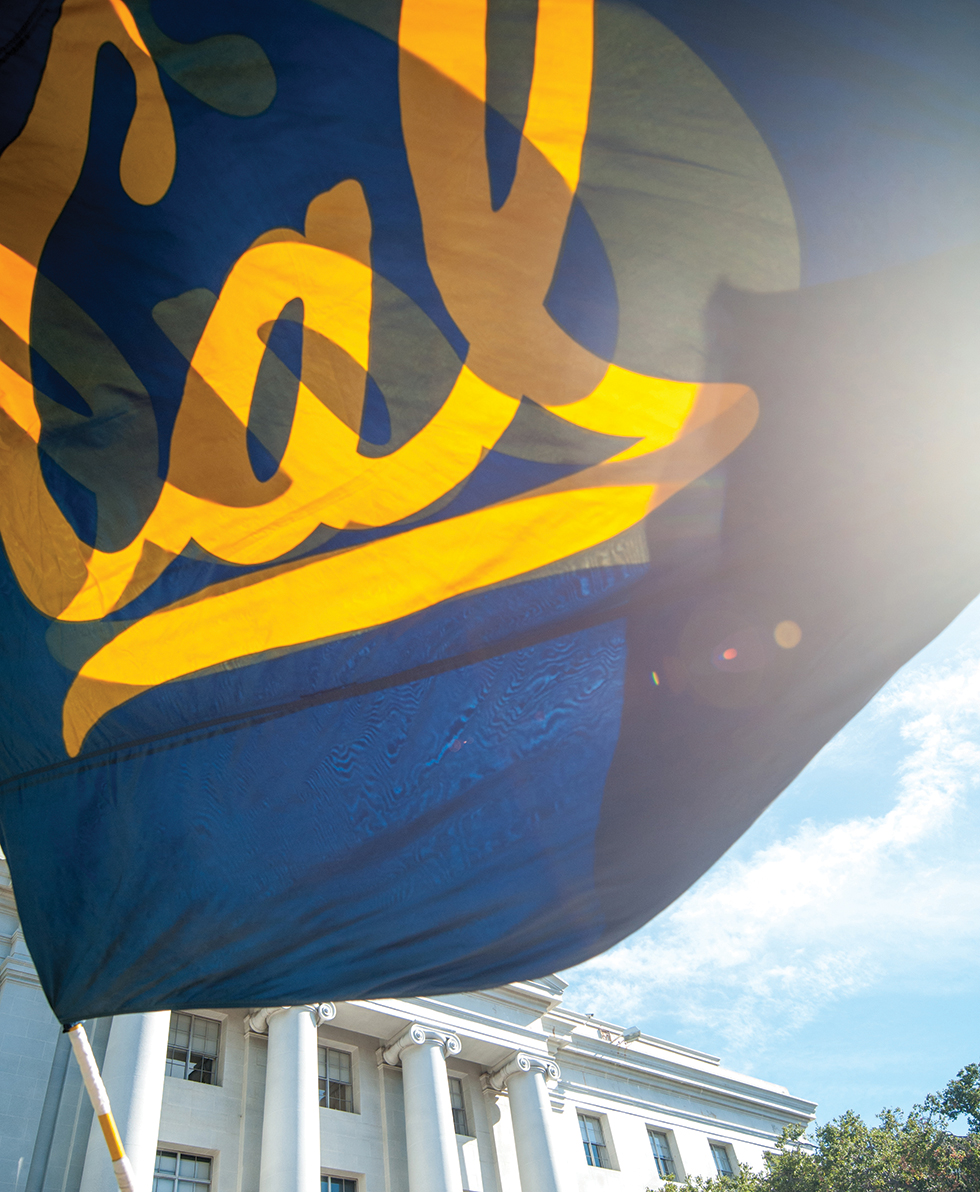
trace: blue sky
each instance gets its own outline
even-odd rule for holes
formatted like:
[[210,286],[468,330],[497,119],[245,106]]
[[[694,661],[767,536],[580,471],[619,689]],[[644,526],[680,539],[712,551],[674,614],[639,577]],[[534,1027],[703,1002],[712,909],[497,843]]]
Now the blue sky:
[[784,1084],[793,1092],[819,1102],[818,1122],[852,1107],[871,1120],[883,1106],[910,1107],[980,1056],[980,806],[975,785],[980,774],[980,603],[977,599],[945,632],[909,663],[825,749],[713,869],[663,914],[614,949],[568,973],[567,1005],[720,1055],[725,1066]]

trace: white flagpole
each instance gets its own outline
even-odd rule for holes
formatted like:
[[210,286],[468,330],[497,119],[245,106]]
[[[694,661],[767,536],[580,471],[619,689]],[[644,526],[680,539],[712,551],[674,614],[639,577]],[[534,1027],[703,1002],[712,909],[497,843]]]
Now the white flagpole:
[[78,1023],[64,1029],[69,1036],[74,1054],[79,1066],[86,1089],[98,1119],[111,1157],[113,1169],[120,1192],[135,1192],[135,1180],[132,1166],[126,1154],[113,1117],[107,1093],[83,1025]]

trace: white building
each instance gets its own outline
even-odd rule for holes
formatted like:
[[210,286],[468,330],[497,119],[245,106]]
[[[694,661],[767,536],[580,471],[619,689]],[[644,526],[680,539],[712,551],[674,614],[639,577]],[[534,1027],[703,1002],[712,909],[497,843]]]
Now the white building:
[[[809,1122],[816,1106],[771,1083],[728,1071],[712,1056],[621,1028],[563,1007],[564,981],[550,977],[474,994],[360,1001],[322,1006],[134,1015],[87,1023],[124,1139],[146,1192],[168,1192],[596,1192],[643,1192],[661,1187],[665,1176],[712,1175],[742,1163],[758,1168],[785,1124]],[[94,1123],[70,1049],[42,994],[19,927],[6,865],[0,860],[0,1192],[113,1192],[115,1186],[98,1123]]]

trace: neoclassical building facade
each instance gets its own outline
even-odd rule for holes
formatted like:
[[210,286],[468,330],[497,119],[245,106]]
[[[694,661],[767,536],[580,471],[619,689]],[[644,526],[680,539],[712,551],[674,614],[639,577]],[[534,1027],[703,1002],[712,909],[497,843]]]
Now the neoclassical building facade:
[[[645,1192],[675,1179],[759,1166],[785,1125],[811,1121],[815,1106],[774,1084],[726,1070],[715,1057],[611,1024],[563,1006],[564,981],[552,976],[473,994],[312,1005],[133,1015],[86,1023],[143,1191],[151,1192]],[[20,930],[6,866],[0,860],[0,1188],[5,1192],[114,1192],[115,1185],[100,1133],[66,1041],[42,994]]]

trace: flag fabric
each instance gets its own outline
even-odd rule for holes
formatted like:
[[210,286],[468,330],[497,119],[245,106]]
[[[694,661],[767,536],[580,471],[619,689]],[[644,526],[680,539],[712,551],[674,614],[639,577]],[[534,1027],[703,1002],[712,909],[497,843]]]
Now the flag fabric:
[[0,576],[2,667],[0,826],[26,936],[46,993],[61,1020],[162,1008],[277,1004],[486,988],[568,967],[610,946],[669,904],[709,867],[878,687],[980,591],[980,247],[980,5],[960,0],[429,0],[11,0],[0,18]]

